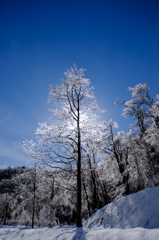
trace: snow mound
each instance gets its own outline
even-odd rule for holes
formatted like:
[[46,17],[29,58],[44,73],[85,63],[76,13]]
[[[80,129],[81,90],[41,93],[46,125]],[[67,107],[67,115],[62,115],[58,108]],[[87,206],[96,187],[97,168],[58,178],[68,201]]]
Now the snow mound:
[[106,228],[118,228],[127,229],[139,227],[151,229],[152,228],[159,228],[159,186],[151,188],[123,197],[111,203],[96,211],[84,224],[85,227],[92,228],[97,228],[101,227]]

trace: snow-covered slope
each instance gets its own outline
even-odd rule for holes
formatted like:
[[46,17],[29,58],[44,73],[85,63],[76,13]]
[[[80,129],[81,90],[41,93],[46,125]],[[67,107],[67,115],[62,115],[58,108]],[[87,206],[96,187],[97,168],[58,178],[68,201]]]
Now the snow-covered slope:
[[57,226],[53,228],[45,228],[29,229],[24,226],[0,226],[0,240],[65,240],[131,240],[159,240],[159,187],[153,187],[145,190],[122,198],[113,202],[99,210],[90,218],[84,222],[84,227],[82,228],[71,227],[67,226],[63,227]]
[[147,228],[159,228],[159,187],[157,186],[158,187],[149,188],[147,189],[134,194],[132,194],[117,200],[105,206],[101,209],[94,213],[85,223],[85,227],[93,228],[94,227],[104,226],[106,228],[125,228],[123,229],[130,228],[140,227]]

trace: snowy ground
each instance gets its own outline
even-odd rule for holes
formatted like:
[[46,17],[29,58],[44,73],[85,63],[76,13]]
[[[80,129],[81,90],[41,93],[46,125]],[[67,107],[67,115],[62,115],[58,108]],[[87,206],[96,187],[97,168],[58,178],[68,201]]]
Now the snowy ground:
[[78,240],[119,240],[159,240],[159,208],[158,204],[159,200],[159,187],[153,187],[145,190],[122,198],[109,204],[96,212],[91,218],[84,222],[84,228],[68,227],[62,227],[29,229],[22,226],[15,227],[13,226],[0,226],[0,240]]
[[146,229],[142,228],[126,229],[106,229],[102,228],[92,229],[79,229],[71,227],[69,228],[56,227],[51,229],[47,228],[35,229],[25,229],[21,227],[3,227],[5,228],[0,228],[0,240],[158,240],[159,238],[159,229]]

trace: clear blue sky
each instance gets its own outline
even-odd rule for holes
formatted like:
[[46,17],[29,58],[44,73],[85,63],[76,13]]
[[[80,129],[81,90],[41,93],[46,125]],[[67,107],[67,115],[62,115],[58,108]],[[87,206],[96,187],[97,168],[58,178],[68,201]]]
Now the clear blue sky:
[[34,139],[34,131],[38,126],[38,122],[43,122],[49,120],[50,112],[46,109],[51,108],[51,104],[47,104],[49,83],[55,85],[60,84],[60,79],[64,77],[63,73],[75,63],[78,68],[83,68],[87,69],[85,73],[90,80],[95,89],[95,93],[99,107],[108,111],[102,117],[107,121],[111,119],[117,122],[121,130],[127,131],[129,122],[121,116],[122,108],[113,104],[117,97],[121,101],[130,99],[130,92],[126,92],[129,86],[133,87],[137,84],[146,82],[151,85],[151,95],[155,97],[159,90],[159,0],[149,0],[110,0],[98,1],[89,0],[67,0],[63,1],[57,0],[41,0],[33,1],[26,0],[20,1],[14,0],[1,0],[0,3],[0,167],[17,166],[26,165],[27,158],[22,153],[21,144],[23,140],[22,137],[29,139]]

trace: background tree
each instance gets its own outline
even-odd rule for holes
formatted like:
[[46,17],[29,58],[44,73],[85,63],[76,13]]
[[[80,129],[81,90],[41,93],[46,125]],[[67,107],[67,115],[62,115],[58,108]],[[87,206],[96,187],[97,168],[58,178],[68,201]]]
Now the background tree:
[[100,141],[100,151],[104,153],[104,155],[108,162],[108,159],[113,159],[111,160],[115,161],[114,166],[112,164],[112,168],[114,169],[117,167],[118,167],[119,173],[121,176],[121,183],[124,185],[125,189],[123,194],[127,195],[128,193],[129,195],[129,175],[127,170],[128,164],[127,157],[128,159],[128,150],[126,145],[125,142],[127,138],[127,134],[123,132],[121,132],[115,133],[114,128],[117,129],[118,127],[117,123],[111,120],[108,122],[103,121],[101,128]]
[[139,176],[137,191],[146,187],[151,186],[158,184],[158,180],[156,178],[158,170],[159,162],[158,142],[159,138],[158,130],[159,124],[158,126],[159,120],[158,122],[159,116],[159,107],[158,94],[155,100],[152,96],[151,98],[149,91],[150,87],[147,83],[143,84],[139,83],[134,87],[129,87],[128,90],[132,92],[131,94],[131,98],[129,101],[117,102],[119,104],[125,107],[123,111],[123,116],[132,118],[134,122],[130,127],[131,134],[129,136],[129,140],[127,141],[127,145],[129,150],[128,161],[131,162],[131,165],[137,166],[132,168],[130,172],[132,173],[133,169],[136,169],[136,175],[134,172],[134,176]]

